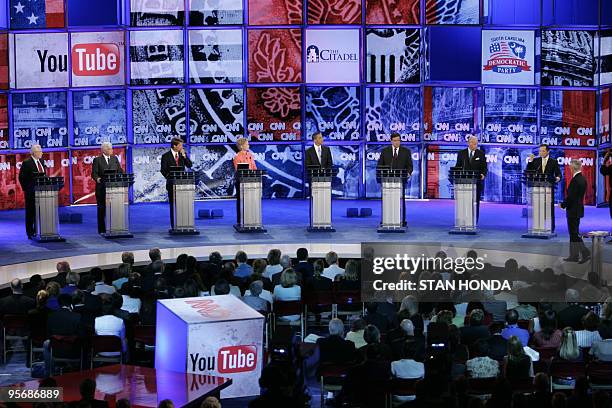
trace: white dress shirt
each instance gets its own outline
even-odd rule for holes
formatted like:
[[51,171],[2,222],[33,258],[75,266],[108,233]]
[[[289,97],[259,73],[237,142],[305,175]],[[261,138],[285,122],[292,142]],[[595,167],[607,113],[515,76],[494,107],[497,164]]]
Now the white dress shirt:
[[[125,332],[125,326],[124,322],[121,318],[111,315],[106,315],[95,318],[94,328],[96,335],[105,335],[116,336],[121,339],[123,353],[127,353],[127,344]],[[103,352],[99,355],[106,356],[117,356],[118,352]]]
[[323,270],[322,275],[323,276],[332,280],[333,282],[337,275],[344,274],[344,269],[339,267],[337,264],[333,264]]

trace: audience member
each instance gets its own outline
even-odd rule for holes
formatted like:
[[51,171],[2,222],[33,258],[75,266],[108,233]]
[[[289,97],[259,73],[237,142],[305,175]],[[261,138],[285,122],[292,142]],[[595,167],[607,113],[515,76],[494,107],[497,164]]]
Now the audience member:
[[338,256],[336,252],[331,251],[326,254],[325,261],[328,266],[323,271],[322,275],[330,280],[334,281],[336,276],[339,275],[344,274],[344,269],[339,267],[338,263],[339,261]]
[[313,266],[313,278],[306,282],[306,287],[308,291],[313,292],[328,292],[332,290],[333,284],[332,280],[322,275],[324,268],[324,262],[321,260],[316,260]]
[[365,361],[370,359],[375,360],[392,361],[392,354],[388,345],[381,343],[381,334],[378,328],[374,325],[368,324],[364,330],[364,339],[367,344],[359,349],[361,359]]
[[61,307],[58,302],[58,298],[60,294],[61,289],[60,284],[55,281],[51,281],[47,283],[45,290],[49,293],[49,297],[47,301],[47,307],[51,310],[57,310]]
[[113,285],[106,284],[103,270],[99,268],[94,268],[91,272],[93,278],[95,283],[95,287],[93,293],[94,295],[109,294],[109,295],[115,292],[116,290]]
[[280,260],[282,255],[280,249],[272,249],[268,252],[267,261],[267,265],[263,276],[271,280],[274,274],[283,272],[283,268],[280,264]]
[[[293,269],[289,268],[281,274],[280,284],[275,286],[273,294],[274,301],[297,301],[301,300],[301,288],[297,284],[297,277]],[[300,319],[300,315],[290,315],[288,316],[281,316],[280,320],[295,321]]]
[[488,347],[488,356],[493,359],[497,361],[502,361],[506,355],[507,351],[507,341],[501,334],[504,327],[504,324],[500,322],[495,322],[490,325],[489,330],[491,334],[487,339]]
[[78,284],[80,280],[80,275],[74,272],[69,272],[66,276],[66,286],[62,287],[60,290],[60,294],[65,294],[72,295],[77,289],[78,291]]
[[378,313],[378,308],[379,304],[375,302],[370,302],[366,304],[366,315],[363,317],[367,324],[373,325],[377,327],[381,333],[385,333],[389,330],[390,326],[386,316]]
[[[127,350],[126,328],[124,320],[114,315],[115,310],[112,298],[105,296],[103,298],[102,316],[95,318],[94,327],[96,335],[117,336],[121,341],[122,347],[122,351],[125,357]],[[107,353],[99,353],[104,356],[117,356],[119,352],[109,352]]]
[[[403,342],[402,356],[401,359],[391,362],[391,373],[394,377],[402,379],[417,379],[425,377],[425,367],[423,363],[416,360],[418,346],[414,339],[410,339]],[[397,402],[402,402],[411,400],[415,397],[405,396],[394,396],[394,400]]]
[[89,378],[85,378],[81,383],[79,387],[79,391],[81,396],[81,400],[76,404],[77,407],[104,408],[108,407],[107,401],[103,400],[96,400],[95,397],[96,385],[96,381]]
[[355,348],[358,349],[366,345],[366,343],[363,336],[365,328],[367,324],[361,317],[352,321],[350,331],[346,334],[345,339],[354,343]]
[[562,338],[561,343],[558,354],[561,359],[568,361],[582,361],[583,359],[582,353],[580,348],[578,345],[576,335],[574,329],[570,327],[565,327],[562,332]]
[[580,301],[580,293],[576,290],[571,288],[566,290],[565,296],[565,300],[568,304],[568,306],[561,310],[557,315],[558,323],[558,327],[564,328],[565,327],[571,327],[575,330],[582,330],[582,317],[588,313],[588,310],[577,303]]
[[499,362],[489,357],[489,344],[487,339],[478,339],[473,348],[476,357],[469,359],[466,363],[466,370],[469,377],[474,378],[486,378],[497,377],[499,374]]
[[551,400],[550,383],[548,375],[544,373],[540,372],[535,375],[533,382],[535,392],[530,395],[529,400],[529,407],[547,408],[551,407]]
[[0,316],[8,314],[19,315],[23,315],[27,314],[29,310],[35,308],[36,304],[35,300],[23,294],[23,287],[21,279],[15,278],[10,282],[10,287],[12,294],[4,298],[0,299]]
[[489,331],[486,326],[483,326],[484,314],[483,310],[479,309],[475,309],[470,312],[469,319],[469,325],[464,327],[460,328],[461,343],[466,345],[469,347],[477,340],[483,338],[489,338]]
[[174,403],[169,399],[165,399],[159,402],[158,408],[175,408]]
[[126,263],[121,263],[117,268],[115,272],[114,277],[112,284],[116,291],[120,290],[123,284],[128,282],[129,276],[131,272],[131,265]]
[[508,352],[504,362],[504,377],[511,379],[516,379],[525,378],[533,376],[533,370],[531,358],[525,353],[523,346],[519,338],[515,336],[511,336],[508,340]]
[[606,319],[601,321],[598,330],[601,340],[593,342],[592,346],[589,352],[591,356],[600,361],[612,361],[612,320]]
[[252,274],[253,268],[247,263],[248,259],[247,254],[243,251],[238,251],[235,256],[236,268],[234,274],[235,277],[240,279],[245,280]]
[[242,299],[245,303],[254,309],[261,312],[267,313],[270,309],[270,303],[266,300],[260,296],[263,290],[263,285],[262,281],[257,280],[252,282],[249,286],[248,295],[246,292]]
[[528,330],[518,327],[518,314],[516,310],[512,309],[506,312],[505,321],[506,319],[506,328],[502,330],[502,337],[508,340],[512,336],[518,337],[522,344],[527,345],[529,342],[529,334]]
[[294,268],[297,273],[301,274],[303,283],[312,279],[314,271],[313,264],[309,262],[309,254],[307,248],[298,248],[296,253],[297,263]]
[[590,348],[594,341],[598,341],[602,339],[597,329],[601,320],[599,318],[594,312],[590,311],[582,317],[582,325],[583,329],[576,332],[576,336],[579,347],[584,348]]
[[203,400],[199,408],[222,408],[220,401],[215,397],[211,396],[209,396]]
[[23,294],[30,298],[35,299],[37,295],[40,290],[45,290],[45,283],[40,274],[33,274],[27,283],[23,285]]
[[62,287],[66,285],[66,278],[67,274],[71,271],[71,268],[69,262],[65,261],[61,261],[56,264],[57,275],[50,280],[58,283],[60,287]]
[[533,334],[533,341],[534,345],[540,348],[558,348],[561,343],[561,331],[557,329],[557,318],[556,313],[552,310],[545,310],[539,316],[539,323],[541,330]]
[[329,336],[317,339],[317,343],[319,350],[319,362],[323,364],[325,363],[346,364],[351,363],[355,358],[355,344],[352,342],[343,338],[344,334],[344,324],[339,318],[332,318],[328,324]]

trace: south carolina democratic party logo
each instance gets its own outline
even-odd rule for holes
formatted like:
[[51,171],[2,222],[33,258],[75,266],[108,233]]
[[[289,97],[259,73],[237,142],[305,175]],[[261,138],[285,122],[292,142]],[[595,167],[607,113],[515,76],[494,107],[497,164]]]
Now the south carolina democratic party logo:
[[532,71],[526,58],[527,54],[527,48],[524,38],[513,36],[499,36],[491,38],[489,48],[489,58],[484,68],[485,71],[491,71],[502,74],[513,74],[525,71]]

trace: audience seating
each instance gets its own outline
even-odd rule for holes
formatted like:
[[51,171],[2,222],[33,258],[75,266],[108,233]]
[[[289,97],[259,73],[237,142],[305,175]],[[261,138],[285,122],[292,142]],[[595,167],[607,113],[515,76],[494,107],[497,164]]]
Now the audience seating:
[[[123,359],[122,343],[120,337],[109,335],[95,335],[91,341],[91,356],[90,360],[92,370],[96,362],[103,363],[113,363],[122,364]],[[115,356],[105,356],[100,354],[103,353],[119,353]]]
[[612,390],[612,362],[608,362],[592,361],[587,366],[586,370],[588,379],[592,389],[601,389]]
[[325,392],[337,392],[341,391],[344,380],[346,378],[348,371],[353,365],[324,364],[321,364],[318,369],[318,373],[317,374],[320,380],[320,397],[321,407],[323,407],[325,403]]
[[[303,338],[305,337],[304,332],[304,320],[302,303],[301,299],[296,301],[274,301],[273,322],[273,333],[276,329],[276,326],[279,325],[300,326],[300,337]],[[277,318],[285,316],[290,316],[292,315],[299,315],[299,319],[294,321],[283,320]]]
[[560,384],[559,382],[555,382],[555,379],[560,380],[558,379],[570,380],[574,381],[575,379],[586,375],[586,366],[584,362],[575,362],[567,361],[554,357],[551,361],[549,367],[549,374],[551,386],[551,391],[559,389],[574,389],[574,384],[570,385]]
[[334,298],[333,317],[356,315],[360,316],[364,314],[364,305],[361,301],[361,294],[360,290],[352,291],[345,291],[337,290],[337,285],[334,285]]
[[388,398],[387,406],[392,407],[394,406],[393,399],[394,396],[412,396],[416,395],[416,384],[421,379],[406,379],[394,378],[389,382],[387,390]]
[[69,366],[74,364],[78,364],[79,370],[83,370],[83,347],[82,340],[76,336],[51,336],[50,341],[51,369],[51,374],[55,374],[55,367],[56,363],[63,363]]
[[[304,322],[305,331],[307,331],[309,313],[313,314],[315,322],[319,321],[320,315],[323,313],[327,313],[332,314],[333,306],[334,302],[333,291],[322,291],[318,292],[306,292],[303,299],[304,307],[304,314],[305,324]],[[324,323],[327,325],[328,321]]]
[[6,364],[7,360],[7,353],[19,350],[23,350],[25,349],[13,348],[9,348],[10,342],[22,342],[25,344],[29,338],[29,325],[25,315],[13,315],[7,314],[2,318],[3,330],[3,364]]

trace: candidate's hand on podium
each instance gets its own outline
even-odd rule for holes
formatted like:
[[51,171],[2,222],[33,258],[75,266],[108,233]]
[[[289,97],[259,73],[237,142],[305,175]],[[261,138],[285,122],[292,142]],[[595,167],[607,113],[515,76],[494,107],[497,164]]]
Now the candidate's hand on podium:
[[98,183],[102,182],[101,181],[101,178],[97,178],[96,181]]
[[485,179],[485,175],[483,174],[481,174],[481,180],[484,180]]
[[532,162],[535,157],[536,156],[532,153],[533,154],[530,154],[528,158],[529,162]]
[[562,179],[560,177],[556,177],[555,180],[557,182],[558,182]]

